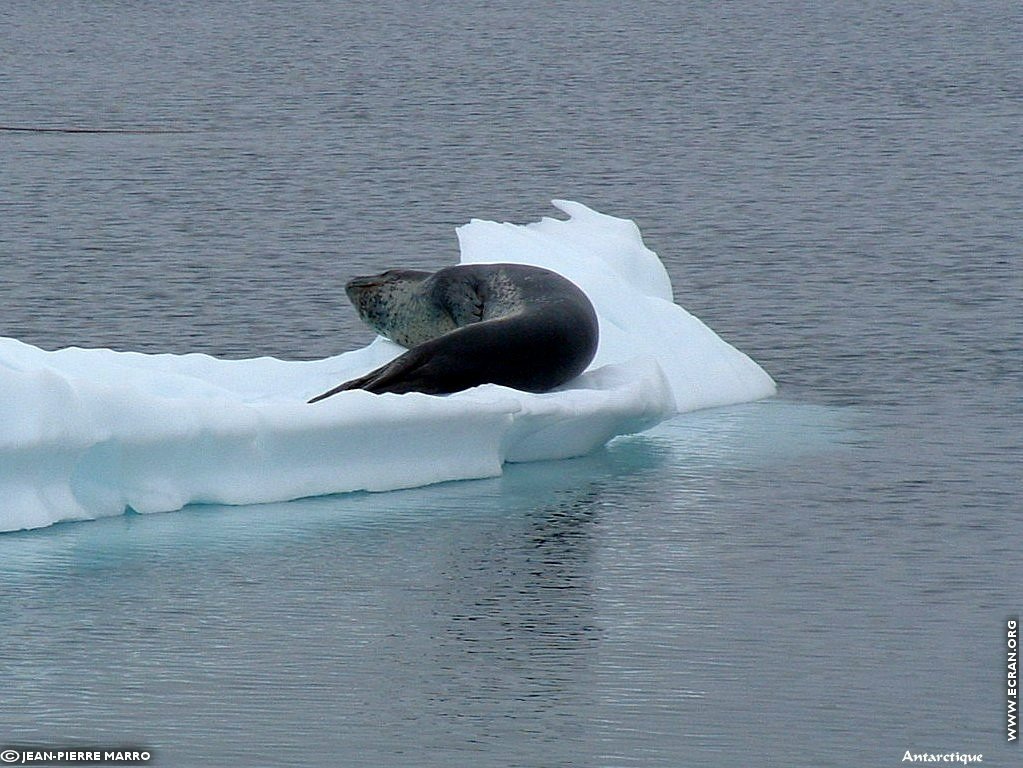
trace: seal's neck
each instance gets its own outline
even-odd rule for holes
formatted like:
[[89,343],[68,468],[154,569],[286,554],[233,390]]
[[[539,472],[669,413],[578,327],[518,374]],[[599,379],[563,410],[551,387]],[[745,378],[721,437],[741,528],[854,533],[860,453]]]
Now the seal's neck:
[[348,291],[362,320],[379,334],[407,348],[415,346],[452,330],[456,327],[450,316],[423,287],[421,279],[403,279],[386,281],[370,286],[360,286]]

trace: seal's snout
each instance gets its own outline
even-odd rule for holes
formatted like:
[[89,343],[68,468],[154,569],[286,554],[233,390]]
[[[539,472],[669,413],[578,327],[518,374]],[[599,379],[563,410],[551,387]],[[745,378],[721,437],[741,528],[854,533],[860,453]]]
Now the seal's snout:
[[412,291],[427,278],[432,274],[428,272],[414,270],[392,269],[379,274],[352,278],[345,286],[346,294],[353,303],[357,303],[357,298],[378,293],[385,290],[404,292]]
[[350,300],[355,303],[359,295],[366,290],[378,287],[382,284],[381,278],[378,276],[355,277],[347,283],[345,287],[345,291]]
[[369,287],[375,285],[379,285],[382,281],[380,276],[375,275],[369,276],[356,277],[350,280],[346,285],[346,289],[365,287]]

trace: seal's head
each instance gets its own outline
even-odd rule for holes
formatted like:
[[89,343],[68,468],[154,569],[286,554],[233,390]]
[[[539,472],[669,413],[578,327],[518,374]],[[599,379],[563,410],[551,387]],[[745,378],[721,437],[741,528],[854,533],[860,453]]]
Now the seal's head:
[[424,283],[433,273],[418,270],[392,269],[377,275],[354,278],[346,284],[346,293],[362,320],[379,334],[406,347],[411,347],[437,336],[455,327],[449,316],[445,321],[443,312],[422,288]]

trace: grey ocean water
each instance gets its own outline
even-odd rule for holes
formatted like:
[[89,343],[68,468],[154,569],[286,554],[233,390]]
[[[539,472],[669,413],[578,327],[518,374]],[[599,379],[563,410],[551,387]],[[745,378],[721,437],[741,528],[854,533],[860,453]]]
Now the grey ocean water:
[[689,415],[582,460],[510,467],[501,479],[245,508],[198,507],[167,515],[131,516],[0,537],[0,745],[141,745],[166,766],[901,766],[905,751],[983,753],[985,765],[1019,765],[1019,748],[1005,745],[1004,619],[1020,612],[1021,215],[1023,207],[1023,16],[1017,3],[464,2],[447,3],[10,2],[0,7],[0,124],[12,128],[143,129],[169,133],[0,132],[0,333],[48,348],[74,345],[229,356],[324,357],[368,342],[340,290],[347,276],[397,265],[436,268],[456,260],[455,226],[473,217],[527,222],[552,212],[546,201],[562,196],[635,221],[671,271],[678,301],[763,365],[781,385],[774,401]]

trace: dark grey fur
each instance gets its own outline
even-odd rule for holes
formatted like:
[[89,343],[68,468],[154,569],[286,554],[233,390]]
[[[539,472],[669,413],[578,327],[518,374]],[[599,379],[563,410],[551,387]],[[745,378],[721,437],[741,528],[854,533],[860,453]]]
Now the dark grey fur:
[[391,362],[359,378],[344,383],[308,401],[313,403],[344,390],[358,389],[372,392],[446,394],[490,382],[530,392],[545,392],[578,376],[595,357],[598,339],[598,321],[591,302],[576,285],[556,273],[536,267],[512,264],[450,266],[435,273],[410,270],[391,270],[375,276],[357,278],[347,283],[346,292],[362,318],[373,330],[410,349]]

